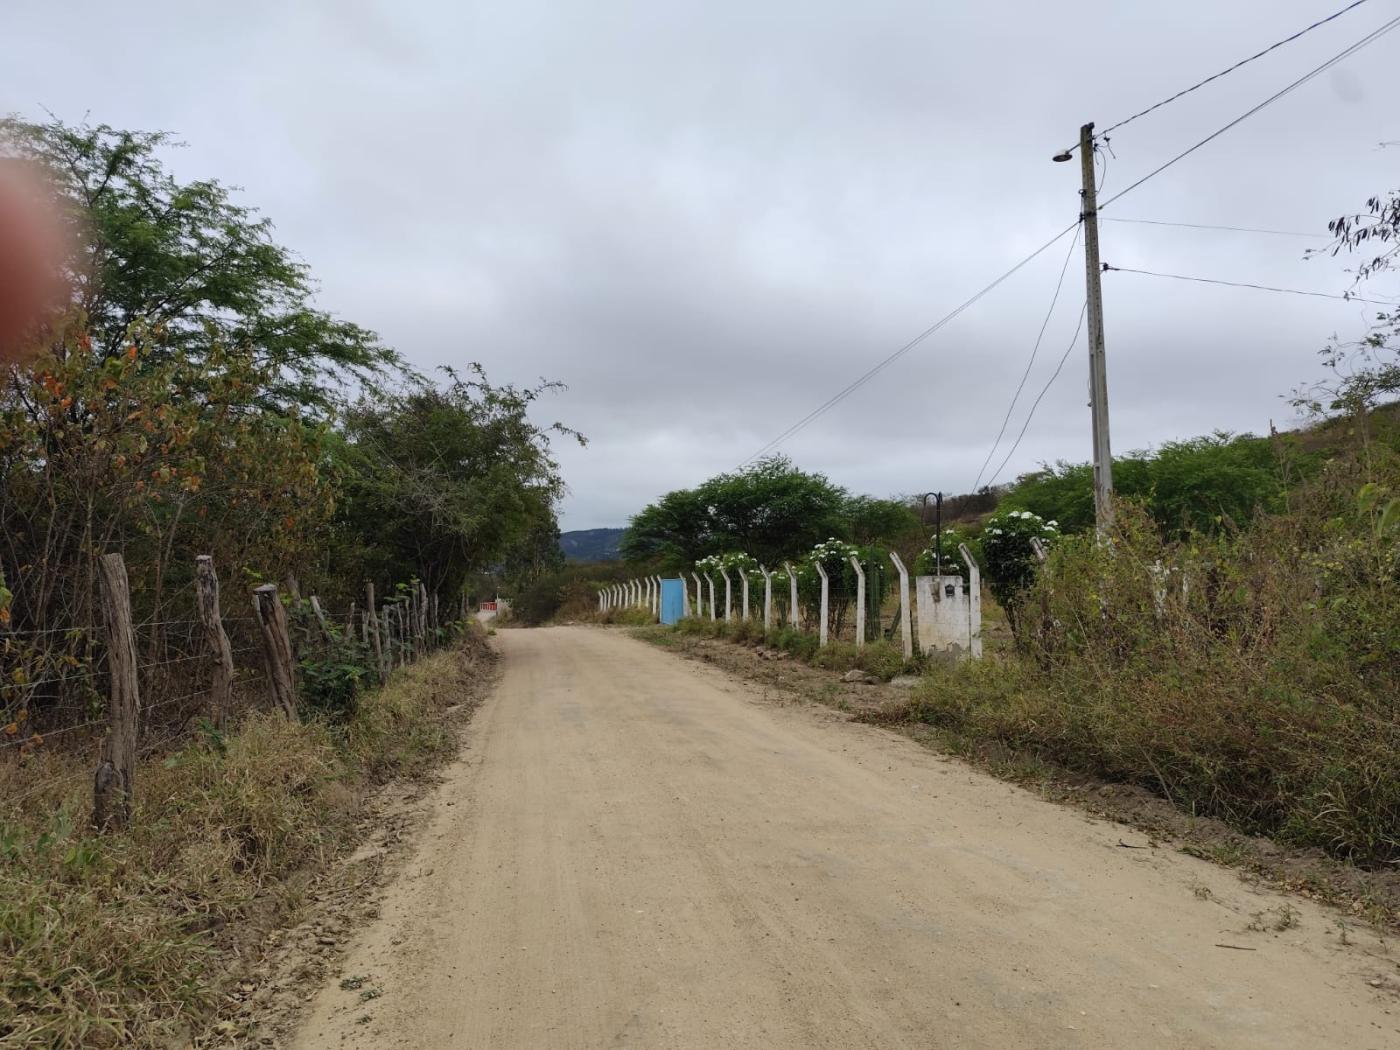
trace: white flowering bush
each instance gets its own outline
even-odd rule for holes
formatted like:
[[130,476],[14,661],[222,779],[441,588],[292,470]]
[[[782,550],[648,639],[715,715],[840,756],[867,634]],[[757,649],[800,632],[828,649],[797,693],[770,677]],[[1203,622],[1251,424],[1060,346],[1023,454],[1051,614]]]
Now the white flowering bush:
[[[942,530],[941,545],[941,567],[943,575],[960,575],[966,580],[969,575],[969,569],[958,548],[960,544],[967,544],[977,557],[975,542],[964,532],[953,526]],[[914,575],[935,575],[938,561],[935,555],[933,539],[931,538],[929,547],[920,552],[913,567]]]
[[1031,541],[1036,539],[1049,546],[1060,537],[1058,523],[1026,510],[1012,510],[995,515],[987,521],[980,542],[983,576],[1014,627],[1021,596],[1034,579],[1038,564]]

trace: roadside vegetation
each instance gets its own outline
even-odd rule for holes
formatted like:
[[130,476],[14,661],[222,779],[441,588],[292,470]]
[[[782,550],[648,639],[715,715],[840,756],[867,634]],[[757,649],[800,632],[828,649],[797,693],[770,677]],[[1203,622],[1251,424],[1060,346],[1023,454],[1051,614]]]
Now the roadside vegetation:
[[[382,689],[365,694],[350,717],[292,722],[274,713],[250,710],[223,734],[206,727],[140,764],[137,812],[128,831],[98,836],[87,825],[92,793],[87,778],[46,777],[52,787],[21,799],[33,785],[29,771],[0,764],[0,1040],[16,1050],[181,1045],[215,1018],[225,992],[256,969],[259,946],[267,931],[291,920],[309,886],[332,859],[352,843],[367,791],[391,776],[421,776],[455,751],[452,707],[468,710],[490,674],[492,658],[479,629],[473,629],[458,643],[397,672]],[[46,774],[72,765],[85,772],[79,759],[56,753],[42,759]]]
[[[169,165],[169,137],[97,126],[0,120],[0,152],[38,162],[52,174],[72,231],[72,299],[25,360],[0,376],[0,1044],[21,1047],[186,1046],[216,1009],[233,959],[251,959],[258,933],[277,923],[326,860],[347,843],[363,791],[388,775],[417,775],[451,748],[445,709],[467,697],[487,666],[482,641],[463,613],[481,599],[525,584],[559,562],[556,510],[563,487],[550,442],[583,438],[534,419],[553,382],[524,388],[494,383],[472,363],[431,377],[418,375],[371,331],[318,309],[310,269],[273,237],[272,223],[216,181],[177,179]],[[96,575],[99,556],[120,553],[129,587],[140,722],[125,753],[137,755],[130,827],[98,836],[92,829],[94,771],[107,732],[111,678]],[[250,613],[250,590],[267,582],[280,586],[294,671],[293,718],[273,713],[262,636]],[[230,655],[231,690],[211,707],[211,684],[222,674],[196,604],[196,556],[212,556]],[[383,619],[384,638],[364,616],[368,583]]]

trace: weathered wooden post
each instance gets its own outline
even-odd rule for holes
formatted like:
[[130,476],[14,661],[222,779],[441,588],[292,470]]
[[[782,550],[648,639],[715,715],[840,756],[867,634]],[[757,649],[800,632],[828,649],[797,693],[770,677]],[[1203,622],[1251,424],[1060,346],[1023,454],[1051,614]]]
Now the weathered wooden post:
[[969,575],[968,586],[970,655],[972,659],[981,659],[983,654],[981,607],[981,585],[980,568],[965,543],[959,545],[959,550],[968,568]]
[[420,649],[426,651],[429,638],[429,596],[424,583],[420,580],[418,587],[418,615],[417,630]]
[[798,606],[798,582],[796,570],[790,562],[783,562],[789,580],[790,594],[788,616],[790,625],[794,629],[800,629],[800,620]]
[[102,759],[95,773],[93,824],[99,831],[124,828],[129,824],[133,806],[137,738],[140,704],[135,635],[131,615],[128,580],[122,555],[114,553],[101,556],[98,561],[98,574],[108,650],[109,686],[108,715],[109,727],[102,751]]
[[766,633],[772,629],[773,607],[772,582],[772,574],[761,563],[760,568],[764,581],[764,628]]
[[291,720],[297,719],[293,654],[285,609],[279,599],[277,584],[268,583],[255,588],[253,605],[262,638],[270,689],[275,704]]
[[383,678],[387,677],[394,667],[392,621],[389,605],[383,605],[379,611],[379,624],[383,654],[382,658]]
[[196,557],[196,581],[198,614],[204,629],[211,658],[212,675],[211,682],[211,720],[216,728],[223,729],[229,713],[234,667],[230,643],[221,619],[219,586],[212,555],[201,555]]
[[309,600],[311,609],[328,644],[334,641],[334,637],[326,617],[319,601],[318,596],[312,595]]
[[912,623],[910,605],[910,591],[908,570],[896,552],[891,551],[889,556],[900,577],[900,601],[901,633],[904,656],[906,660],[912,659],[913,653],[913,646]]
[[827,646],[828,638],[829,578],[827,573],[820,561],[815,561],[814,565],[820,577],[820,606],[819,647]]
[[366,599],[367,603],[364,621],[369,643],[372,649],[375,660],[375,667],[381,681],[388,676],[384,661],[384,652],[380,629],[379,617],[376,605],[375,589],[373,582],[366,582]]
[[857,575],[856,622],[855,628],[856,638],[855,643],[857,648],[862,648],[866,640],[866,579],[864,569],[859,560],[856,556],[849,556],[849,561]]

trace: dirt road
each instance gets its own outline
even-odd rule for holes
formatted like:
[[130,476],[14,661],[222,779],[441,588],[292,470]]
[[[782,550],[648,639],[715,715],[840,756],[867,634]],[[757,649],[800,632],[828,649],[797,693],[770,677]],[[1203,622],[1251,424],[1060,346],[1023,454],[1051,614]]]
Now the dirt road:
[[1043,801],[880,729],[848,724],[826,708],[765,702],[750,686],[612,632],[581,627],[501,632],[504,679],[476,716],[466,752],[439,790],[416,852],[384,901],[381,917],[351,948],[344,975],[367,979],[357,990],[333,982],[318,995],[297,1045],[301,1050],[584,1048],[1125,1048],[1393,1048],[1400,1043],[1400,999],[1367,983],[1397,968],[1376,939],[1353,932],[1346,947],[1329,911],[1246,887],[1235,874],[1166,849],[1125,849],[1145,838]]

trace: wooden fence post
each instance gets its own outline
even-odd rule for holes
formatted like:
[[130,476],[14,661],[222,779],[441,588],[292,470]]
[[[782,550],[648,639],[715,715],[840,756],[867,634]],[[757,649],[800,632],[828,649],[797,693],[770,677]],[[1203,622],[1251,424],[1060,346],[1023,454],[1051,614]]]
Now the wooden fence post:
[[330,643],[334,641],[333,634],[323,610],[320,604],[318,596],[312,595],[309,600],[311,609],[316,619],[327,642]]
[[365,626],[367,633],[367,640],[371,644],[375,659],[375,666],[382,681],[388,674],[384,666],[383,650],[380,633],[378,615],[375,602],[375,592],[373,583],[369,581],[366,585],[366,597],[367,603],[365,617]]
[[221,730],[225,727],[230,708],[234,666],[229,639],[222,623],[220,607],[219,584],[211,554],[196,557],[197,606],[212,659],[211,704],[213,725]]
[[437,592],[434,592],[431,597],[431,626],[435,640],[437,633],[441,626],[440,619],[439,596]]
[[275,703],[290,720],[297,720],[294,671],[294,659],[291,645],[286,612],[279,599],[277,585],[268,583],[254,589],[254,609],[262,637],[271,693]]
[[93,825],[100,831],[128,826],[132,812],[138,724],[140,703],[135,638],[130,607],[128,579],[122,555],[114,553],[101,556],[98,561],[98,573],[107,639],[109,678],[109,731],[103,746],[102,759],[95,773]]
[[418,605],[418,619],[417,630],[421,649],[426,651],[428,636],[428,595],[425,584],[420,581],[418,585],[419,598]]

